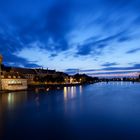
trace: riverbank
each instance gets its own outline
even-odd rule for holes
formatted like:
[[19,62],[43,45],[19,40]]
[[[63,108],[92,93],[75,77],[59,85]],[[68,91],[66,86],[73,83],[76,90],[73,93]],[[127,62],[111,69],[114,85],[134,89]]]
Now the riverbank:
[[0,93],[6,93],[13,92],[28,91],[33,91],[37,92],[42,91],[57,90],[63,89],[65,87],[69,87],[82,85],[89,84],[93,84],[96,82],[92,83],[78,83],[64,84],[29,84],[27,89],[23,90],[4,90],[0,91]]
[[69,87],[82,85],[89,84],[95,84],[93,83],[73,83],[69,84],[37,84],[39,85],[35,84],[28,85],[28,91],[37,91],[35,92],[42,91],[56,90],[63,89],[65,87]]
[[[114,82],[123,82],[121,81],[110,81],[112,80],[108,81],[100,81],[99,79],[99,81],[87,83],[78,83],[64,84],[28,84],[28,88],[24,90],[4,90],[0,91],[0,93],[6,93],[13,92],[28,91],[32,91],[36,92],[43,91],[56,90],[60,90],[64,88],[65,87],[69,87],[83,85],[87,85],[96,83],[101,82],[107,82],[105,83]],[[140,81],[122,81],[125,82],[140,83]]]

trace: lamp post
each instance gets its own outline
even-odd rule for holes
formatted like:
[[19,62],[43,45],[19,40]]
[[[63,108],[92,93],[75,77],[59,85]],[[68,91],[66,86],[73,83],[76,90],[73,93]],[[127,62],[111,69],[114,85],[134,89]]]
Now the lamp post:
[[1,54],[0,57],[0,90],[2,90],[2,86],[1,75],[2,70],[1,67],[3,58]]

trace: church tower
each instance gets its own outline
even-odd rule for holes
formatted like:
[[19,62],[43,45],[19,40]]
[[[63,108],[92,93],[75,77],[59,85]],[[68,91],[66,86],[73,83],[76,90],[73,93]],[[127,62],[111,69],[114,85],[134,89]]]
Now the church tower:
[[2,71],[1,67],[3,59],[2,55],[0,55],[0,90],[2,90],[2,89],[1,76]]

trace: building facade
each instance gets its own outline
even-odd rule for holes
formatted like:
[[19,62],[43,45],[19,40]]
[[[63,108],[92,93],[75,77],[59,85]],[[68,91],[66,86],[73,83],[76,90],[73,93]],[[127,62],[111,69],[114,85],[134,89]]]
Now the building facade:
[[2,71],[1,80],[1,89],[4,90],[16,91],[17,90],[27,90],[27,80],[23,75],[16,73],[12,72],[8,72],[4,71],[3,73]]
[[27,90],[27,80],[25,79],[21,79],[15,78],[17,79],[13,78],[4,78],[2,79],[1,80],[2,90],[8,90],[12,91],[23,90]]

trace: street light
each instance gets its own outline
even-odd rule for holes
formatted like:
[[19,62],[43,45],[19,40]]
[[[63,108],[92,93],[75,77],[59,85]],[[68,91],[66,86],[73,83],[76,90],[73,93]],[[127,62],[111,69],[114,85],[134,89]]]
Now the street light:
[[2,90],[2,86],[1,75],[2,70],[1,67],[3,58],[1,54],[0,57],[0,90]]

